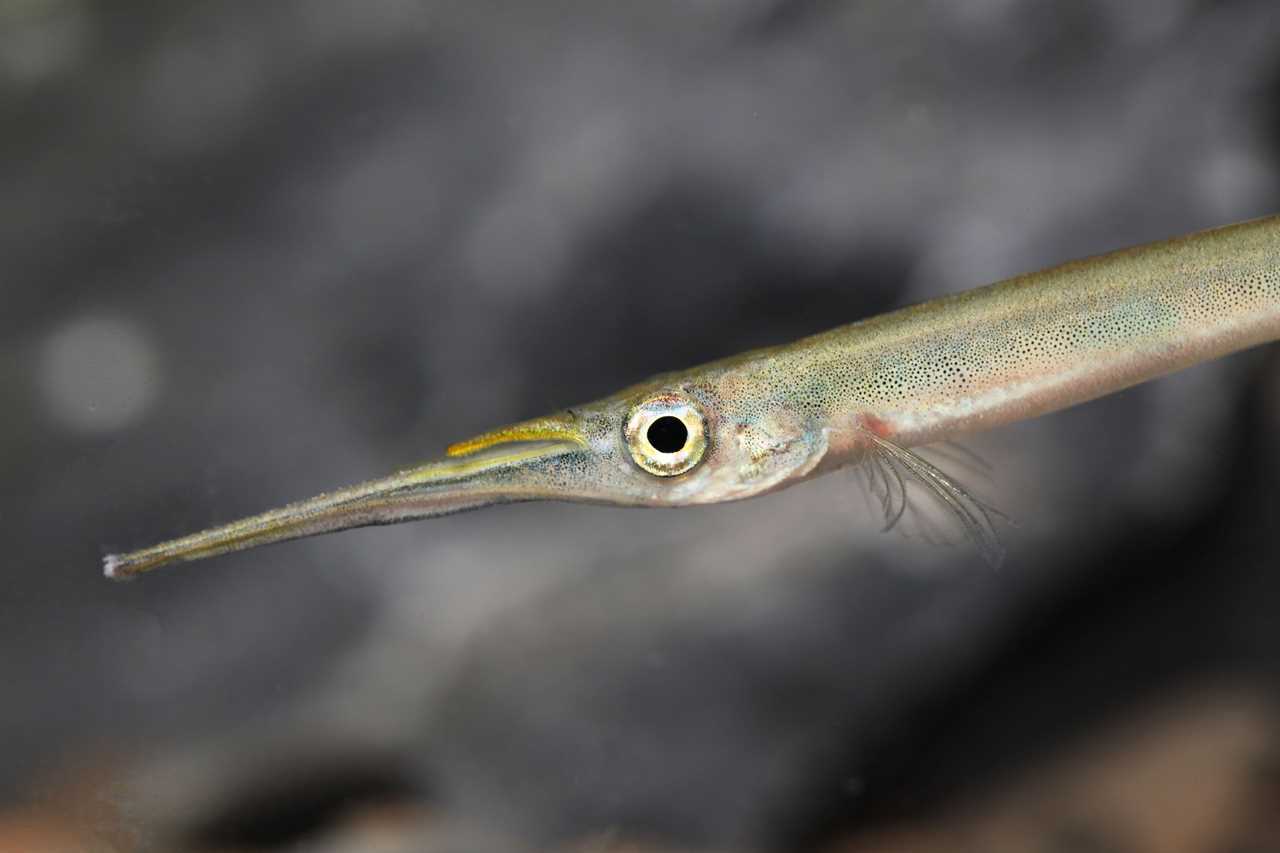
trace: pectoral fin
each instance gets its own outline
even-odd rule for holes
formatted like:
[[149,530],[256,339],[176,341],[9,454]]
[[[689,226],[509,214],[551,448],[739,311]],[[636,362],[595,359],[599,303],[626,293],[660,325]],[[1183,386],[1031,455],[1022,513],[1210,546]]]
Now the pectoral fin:
[[929,518],[925,508],[915,505],[913,494],[918,493],[942,510],[944,517],[953,521],[989,564],[997,567],[1003,562],[1005,551],[995,527],[995,519],[1009,520],[1005,514],[974,496],[954,478],[915,452],[868,431],[867,436],[871,452],[864,464],[869,490],[884,514],[886,531],[899,527],[908,516],[919,516],[921,530],[926,541],[946,541],[946,537]]

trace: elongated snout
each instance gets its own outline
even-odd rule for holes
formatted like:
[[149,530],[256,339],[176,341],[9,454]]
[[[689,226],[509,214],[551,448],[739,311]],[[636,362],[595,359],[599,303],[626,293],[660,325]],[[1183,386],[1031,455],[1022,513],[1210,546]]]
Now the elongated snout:
[[536,435],[528,432],[490,439],[483,437],[450,449],[452,456],[388,476],[325,494],[204,531],[125,554],[109,555],[102,561],[106,577],[121,581],[169,564],[206,558],[267,544],[370,525],[382,525],[449,514],[496,504],[554,496],[547,486],[542,466],[555,458],[581,449],[582,442],[569,421],[561,421],[555,434]]

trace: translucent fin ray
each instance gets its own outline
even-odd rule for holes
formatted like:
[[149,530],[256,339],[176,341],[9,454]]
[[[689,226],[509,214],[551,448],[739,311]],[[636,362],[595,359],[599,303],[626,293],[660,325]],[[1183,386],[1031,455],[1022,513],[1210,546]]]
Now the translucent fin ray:
[[[966,538],[990,565],[998,566],[1003,562],[1005,551],[995,527],[996,519],[1009,521],[1006,515],[973,495],[951,476],[917,453],[872,433],[867,432],[873,450],[865,464],[869,491],[879,500],[885,519],[885,532],[898,526],[910,508],[920,531],[922,540],[928,542],[946,542],[933,520],[912,505],[908,485],[917,485],[957,523]],[[962,450],[970,463],[991,467],[970,451]]]

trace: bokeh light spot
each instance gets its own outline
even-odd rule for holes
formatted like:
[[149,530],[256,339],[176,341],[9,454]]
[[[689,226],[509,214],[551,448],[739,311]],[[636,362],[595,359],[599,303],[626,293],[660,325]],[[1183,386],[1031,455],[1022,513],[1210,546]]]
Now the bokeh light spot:
[[59,426],[82,432],[99,432],[120,429],[140,420],[154,399],[160,382],[158,359],[153,346],[135,324],[120,318],[95,315],[76,319],[53,331],[44,343],[39,364],[38,380],[51,418]]
[[33,84],[70,69],[82,60],[91,34],[83,0],[7,0],[0,3],[0,77],[24,84]]

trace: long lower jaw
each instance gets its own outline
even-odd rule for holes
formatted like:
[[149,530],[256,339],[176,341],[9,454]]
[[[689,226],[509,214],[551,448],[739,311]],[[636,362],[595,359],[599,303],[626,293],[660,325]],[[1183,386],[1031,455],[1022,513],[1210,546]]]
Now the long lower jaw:
[[264,545],[364,526],[386,524],[445,515],[503,503],[549,496],[527,487],[515,486],[492,474],[522,468],[532,462],[579,449],[578,443],[541,442],[519,446],[498,447],[483,453],[446,459],[315,497],[214,528],[132,552],[105,556],[103,563],[105,577],[122,581],[166,565],[196,560]]

